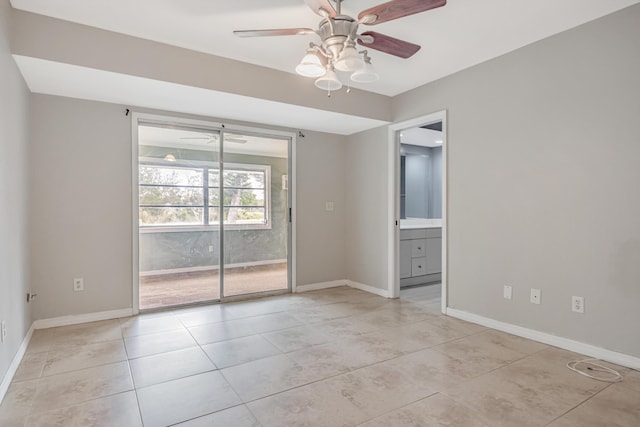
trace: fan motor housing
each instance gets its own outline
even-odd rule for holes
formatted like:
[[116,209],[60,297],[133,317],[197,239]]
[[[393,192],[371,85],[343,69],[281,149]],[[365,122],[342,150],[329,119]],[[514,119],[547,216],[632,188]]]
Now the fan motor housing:
[[344,45],[349,35],[356,32],[354,25],[357,27],[357,22],[352,18],[346,15],[339,15],[333,18],[327,18],[321,21],[318,32],[319,35],[325,45],[334,58],[337,58]]

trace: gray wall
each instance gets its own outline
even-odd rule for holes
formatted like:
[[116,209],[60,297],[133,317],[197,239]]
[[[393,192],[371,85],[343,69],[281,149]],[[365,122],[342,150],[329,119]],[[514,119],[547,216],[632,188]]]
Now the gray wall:
[[[325,282],[347,278],[347,251],[345,238],[347,209],[347,194],[346,189],[347,175],[345,154],[346,150],[345,137],[307,131],[304,138],[299,138],[297,146],[296,208],[297,230],[297,284],[301,285]],[[334,201],[334,211],[325,211],[326,201]]]
[[405,183],[405,197],[401,197],[401,204],[404,202],[405,207],[401,206],[402,218],[442,218],[442,147],[428,147],[400,144],[404,151],[404,170],[401,166],[401,174],[404,173]]
[[[31,270],[34,290],[39,293],[34,314],[37,319],[126,308],[132,305],[132,243],[131,142],[131,117],[124,117],[124,106],[43,95],[32,95],[32,149],[31,153],[32,249]],[[345,278],[343,237],[344,207],[344,138],[336,136],[305,131],[306,138],[300,138],[297,148],[298,186],[297,285]],[[73,277],[85,277],[85,292],[72,292]],[[332,212],[324,211],[324,200],[335,201],[336,210]]]
[[[405,210],[406,217],[413,218],[427,218],[429,209],[429,181],[431,165],[431,158],[426,154],[407,154],[405,157]],[[430,149],[426,147],[420,147],[426,152]]]
[[[31,192],[31,271],[33,287],[39,296],[35,303],[35,315],[37,319],[126,308],[131,306],[132,284],[131,165],[131,120],[121,106],[42,95],[32,95]],[[85,292],[72,292],[72,282],[74,277],[84,277]]]
[[347,278],[351,280],[383,290],[387,290],[387,250],[389,243],[387,236],[388,221],[393,219],[388,217],[387,184],[387,127],[382,127],[349,136],[346,153],[346,198],[347,208],[345,238],[346,236]]
[[[640,5],[636,5],[394,98],[393,103],[395,119],[400,121],[444,109],[448,110],[448,147],[449,303],[451,307],[640,357],[640,341],[636,325],[640,324],[640,217],[638,118],[640,114]],[[570,310],[571,295],[585,296],[586,314],[575,314]],[[528,302],[530,288],[542,289],[541,306]],[[502,299],[502,286],[513,285],[514,296],[511,302]]]
[[5,320],[7,329],[7,338],[0,346],[0,382],[4,378],[10,364],[15,355],[31,324],[31,306],[27,305],[25,296],[29,289],[28,258],[28,173],[30,166],[28,162],[29,104],[29,92],[10,54],[8,36],[10,24],[10,9],[8,1],[0,1],[0,173],[0,321]]

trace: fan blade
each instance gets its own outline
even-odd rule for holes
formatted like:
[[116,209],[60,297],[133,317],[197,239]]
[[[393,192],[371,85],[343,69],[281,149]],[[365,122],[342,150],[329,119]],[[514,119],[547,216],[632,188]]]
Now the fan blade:
[[245,38],[248,37],[280,36],[295,35],[299,35],[316,34],[315,30],[307,28],[291,28],[287,29],[277,29],[255,30],[240,30],[232,32],[237,36]]
[[330,0],[305,0],[306,3],[313,12],[317,14],[326,18],[327,16],[332,17],[338,16],[335,9],[329,1]]
[[446,0],[395,0],[384,3],[361,12],[357,17],[364,25],[374,25],[414,14],[419,13],[446,5]]
[[359,44],[379,51],[406,59],[414,55],[421,47],[421,46],[398,39],[386,35],[371,31],[361,33],[362,38],[358,38]]

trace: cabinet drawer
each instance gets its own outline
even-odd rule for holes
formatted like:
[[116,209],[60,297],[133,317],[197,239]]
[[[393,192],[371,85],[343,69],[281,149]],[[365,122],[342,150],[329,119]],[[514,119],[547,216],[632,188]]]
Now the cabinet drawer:
[[427,260],[426,257],[422,257],[424,258],[416,258],[412,259],[412,276],[418,276],[425,275],[426,273]]
[[442,229],[438,227],[439,228],[430,228],[425,230],[426,234],[426,238],[440,238],[442,235]]
[[411,256],[412,258],[416,258],[425,257],[426,255],[426,249],[427,239],[414,239],[416,240],[411,240]]
[[428,237],[427,236],[427,230],[425,229],[403,229],[405,230],[400,230],[400,240],[420,239]]

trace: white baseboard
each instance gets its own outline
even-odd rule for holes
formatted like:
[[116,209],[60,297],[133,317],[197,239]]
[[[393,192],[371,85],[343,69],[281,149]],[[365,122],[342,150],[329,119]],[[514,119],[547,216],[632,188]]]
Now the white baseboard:
[[515,335],[574,352],[634,369],[640,371],[640,358],[621,353],[562,337],[503,322],[460,310],[447,308],[445,313],[450,316]]
[[23,340],[8,369],[0,385],[0,402],[1,404],[15,375],[23,358],[34,331],[34,326],[33,323]]
[[133,315],[133,308],[128,308],[126,309],[122,309],[76,315],[63,316],[54,318],[36,320],[33,324],[35,329],[40,329],[85,323],[97,321],[114,319],[131,316]]
[[305,285],[297,286],[294,292],[298,293],[316,290],[326,289],[335,287],[346,286],[361,290],[381,296],[389,299],[389,293],[387,289],[382,289],[376,288],[372,286],[349,280],[343,279],[344,280],[339,280],[324,282],[317,283]]
[[368,285],[348,280],[346,282],[348,286],[371,293],[387,298],[391,298],[390,297],[388,289],[381,289]]
[[337,280],[333,281],[323,282],[304,285],[300,285],[296,286],[295,292],[297,293],[310,291],[330,288],[344,286],[348,285],[347,280]]

